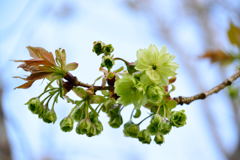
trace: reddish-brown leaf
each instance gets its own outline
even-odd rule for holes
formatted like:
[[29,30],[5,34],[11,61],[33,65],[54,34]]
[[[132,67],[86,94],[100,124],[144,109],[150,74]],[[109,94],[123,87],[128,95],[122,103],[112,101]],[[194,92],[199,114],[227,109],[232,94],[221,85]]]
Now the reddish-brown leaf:
[[25,89],[30,88],[35,81],[27,81],[27,82],[15,88],[16,90],[16,88],[20,88]]
[[218,63],[222,64],[226,64],[230,63],[233,59],[233,57],[229,54],[228,54],[221,50],[210,50],[206,52],[201,56],[200,57],[200,58],[204,58],[211,59],[209,60],[213,63],[219,62]]
[[29,72],[33,73],[44,72],[53,72],[53,68],[50,68],[46,66],[34,66],[28,65],[25,63],[20,65],[16,68],[21,68],[26,71]]
[[29,81],[30,80],[36,81],[34,80],[36,80],[45,78],[52,73],[46,72],[39,72],[37,73],[33,73],[25,79]]
[[52,66],[52,64],[51,64],[47,61],[43,59],[31,59],[29,60],[15,60],[15,62],[23,62],[27,64],[27,65],[38,66],[39,65]]
[[30,54],[30,56],[31,56],[35,59],[40,58],[46,60],[49,64],[54,65],[56,65],[55,62],[53,55],[51,52],[49,52],[43,48],[39,47],[34,47],[28,46],[27,48]]

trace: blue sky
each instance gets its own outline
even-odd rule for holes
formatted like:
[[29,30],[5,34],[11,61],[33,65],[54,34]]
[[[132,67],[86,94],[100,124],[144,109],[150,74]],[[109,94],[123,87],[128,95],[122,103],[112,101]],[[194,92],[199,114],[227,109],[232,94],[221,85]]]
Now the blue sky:
[[[107,118],[105,115],[101,116],[105,128],[101,135],[91,138],[79,135],[74,132],[68,133],[63,133],[59,127],[59,121],[68,113],[72,106],[62,101],[57,105],[56,110],[59,116],[58,121],[53,125],[46,124],[29,112],[24,104],[30,98],[39,94],[45,85],[40,82],[36,83],[31,89],[25,90],[13,90],[14,87],[22,83],[23,81],[11,78],[13,75],[24,75],[25,73],[18,69],[16,71],[16,65],[9,60],[14,59],[29,59],[28,54],[25,47],[29,45],[34,46],[40,46],[52,51],[58,48],[65,48],[68,56],[68,62],[75,61],[79,63],[79,68],[74,72],[83,82],[93,82],[94,78],[101,74],[98,69],[101,60],[91,52],[92,42],[96,40],[101,40],[108,43],[112,43],[115,48],[114,54],[130,61],[134,61],[136,57],[136,50],[140,48],[145,48],[150,44],[155,44],[159,46],[165,45],[152,36],[151,28],[143,17],[137,15],[126,9],[120,0],[116,1],[104,0],[100,1],[94,0],[84,1],[76,1],[72,0],[68,1],[69,6],[73,11],[62,17],[60,12],[63,5],[67,3],[63,0],[54,1],[38,0],[34,1],[22,0],[0,0],[0,70],[4,76],[0,78],[3,81],[5,89],[4,102],[4,109],[9,119],[13,120],[15,124],[7,122],[9,135],[13,149],[14,159],[18,160],[35,159],[40,159],[48,155],[54,159],[61,159],[73,160],[77,159],[92,160],[98,159],[109,160],[139,160],[176,159],[180,160],[205,159],[218,160],[223,159],[216,150],[207,129],[208,126],[201,113],[201,102],[195,102],[189,106],[178,107],[186,109],[188,117],[187,125],[181,128],[173,129],[170,134],[166,136],[166,142],[160,146],[153,143],[150,145],[144,145],[133,139],[124,137],[121,129],[112,129],[107,124]],[[226,132],[234,127],[225,125],[230,120],[228,112],[220,107],[228,104],[224,99],[223,94],[219,93],[223,101],[219,101],[216,97],[212,96],[209,101],[219,108],[217,114],[226,116],[222,122],[226,128],[217,128],[223,131],[222,136],[227,147],[231,149],[233,143],[234,145],[234,133]],[[187,79],[187,74],[181,67],[178,71],[178,79],[176,83],[177,89],[174,95],[191,95],[197,92],[193,86],[192,82]],[[214,76],[216,68],[209,70],[210,63],[202,62],[197,62],[206,73],[208,80],[207,84],[210,88],[217,82]],[[191,48],[191,43],[198,43],[191,32],[195,33],[197,28],[191,27],[187,32],[183,30],[177,34],[178,38],[182,38],[185,34],[183,41],[187,42],[190,50]],[[126,120],[128,116],[128,110],[124,110]],[[178,56],[176,54],[176,61],[181,64]],[[193,50],[197,51],[202,49],[194,47]],[[166,1],[162,1],[162,4],[168,6]],[[174,55],[171,46],[167,46]],[[212,110],[217,110],[213,106]],[[25,138],[27,143],[23,143]]]

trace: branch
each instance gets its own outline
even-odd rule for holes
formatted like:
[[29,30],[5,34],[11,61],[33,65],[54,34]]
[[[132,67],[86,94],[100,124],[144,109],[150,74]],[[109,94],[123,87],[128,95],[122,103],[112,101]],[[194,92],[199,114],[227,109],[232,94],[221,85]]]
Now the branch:
[[[236,80],[240,77],[240,70],[237,71],[237,72],[227,79],[213,88],[209,90],[195,95],[190,97],[183,97],[181,96],[173,98],[177,103],[181,105],[185,104],[189,104],[195,100],[204,99],[211,95],[215,93],[217,93],[223,89],[230,85]],[[95,91],[100,90],[110,90],[114,88],[114,86],[96,86],[84,83],[80,81],[74,76],[70,73],[68,72],[66,76],[64,77],[72,86],[81,86],[86,88],[90,88],[92,87]]]
[[91,88],[92,87],[95,91],[100,90],[109,90],[114,86],[96,86],[85,83],[82,82],[77,79],[78,78],[72,75],[72,74],[68,72],[64,78],[65,79],[73,86],[71,87],[75,86],[79,86],[87,88]]
[[209,96],[215,93],[217,93],[223,89],[230,85],[236,80],[240,77],[240,70],[237,71],[237,72],[227,79],[213,88],[209,90],[195,95],[190,97],[186,97],[178,96],[180,97],[175,97],[174,100],[178,102],[177,103],[181,105],[185,104],[189,104],[194,101],[196,100],[203,99],[204,99]]

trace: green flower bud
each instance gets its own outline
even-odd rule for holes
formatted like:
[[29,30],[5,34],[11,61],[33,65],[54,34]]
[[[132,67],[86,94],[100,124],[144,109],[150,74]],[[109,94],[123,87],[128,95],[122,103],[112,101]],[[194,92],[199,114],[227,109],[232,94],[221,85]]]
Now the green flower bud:
[[172,125],[176,127],[181,127],[185,125],[186,123],[187,116],[186,115],[184,112],[186,111],[182,110],[180,111],[174,111],[171,113],[171,117],[170,120]]
[[104,103],[102,107],[102,111],[104,112],[108,112],[110,108],[112,108],[116,102],[116,100],[112,98],[108,98],[110,99],[107,99]]
[[148,131],[153,135],[154,135],[158,132],[160,125],[161,121],[162,123],[162,118],[159,114],[155,114],[152,118],[148,127],[147,128]]
[[120,113],[120,107],[119,106],[115,107],[117,106],[112,106],[107,113],[109,117],[114,117],[119,115]]
[[146,94],[149,101],[154,102],[158,102],[162,100],[164,93],[163,89],[159,86],[155,85],[150,85],[147,89]]
[[60,123],[60,126],[63,131],[66,132],[70,132],[73,128],[74,121],[73,120],[71,117],[66,117],[63,119],[62,120]]
[[114,50],[113,46],[110,44],[106,45],[103,46],[103,51],[105,54],[106,55],[110,55]]
[[103,126],[101,122],[99,121],[95,123],[95,124],[97,135],[101,133],[103,130]]
[[236,87],[231,86],[229,87],[228,88],[228,92],[231,98],[234,99],[238,98],[239,96],[239,89]]
[[159,134],[157,134],[154,138],[155,143],[158,144],[162,144],[164,142],[164,138],[163,135]]
[[103,57],[101,65],[103,67],[107,67],[105,68],[111,69],[113,67],[114,63],[113,57],[111,56],[103,56]]
[[91,124],[86,133],[87,136],[90,137],[97,135],[97,131],[95,126],[92,124]]
[[109,123],[109,125],[113,128],[118,128],[122,125],[123,121],[122,117],[119,113],[118,115],[111,117],[108,123]]
[[79,121],[83,119],[85,116],[84,107],[80,107],[80,108],[75,109],[75,111],[74,111],[72,116],[75,121]]
[[148,130],[145,129],[143,130],[138,133],[138,137],[139,141],[140,141],[145,144],[150,144],[151,140],[151,135]]
[[161,124],[160,122],[159,132],[163,135],[168,134],[171,130],[172,126],[169,122],[165,121],[164,120]]
[[81,134],[86,134],[89,130],[89,129],[91,126],[92,125],[89,119],[85,119],[81,120],[78,124],[76,128],[76,133]]
[[135,69],[135,63],[128,63],[126,64],[127,66],[127,70],[129,74],[132,74],[138,71]]
[[98,121],[99,121],[98,118],[98,113],[97,112],[93,112],[93,111],[89,113],[89,117],[91,122],[94,123]]
[[138,136],[139,130],[139,126],[138,125],[133,123],[133,122],[130,121],[128,122],[124,125],[124,130],[123,131],[125,136],[130,137],[136,138]]
[[43,117],[43,121],[47,123],[55,123],[56,119],[57,121],[57,116],[54,110],[48,110],[44,113]]
[[96,53],[98,55],[102,54],[103,52],[103,48],[105,44],[101,41],[94,41],[93,43],[93,47],[92,51]]
[[139,118],[141,115],[141,110],[140,109],[136,109],[136,111],[134,115],[134,118]]
[[38,118],[39,116],[39,118],[43,118],[43,116],[46,112],[47,110],[48,112],[48,109],[42,105],[43,106],[39,108]]
[[33,113],[35,114],[39,114],[43,108],[43,104],[40,102],[39,98],[34,97],[36,98],[32,98],[24,105],[28,105],[28,109]]

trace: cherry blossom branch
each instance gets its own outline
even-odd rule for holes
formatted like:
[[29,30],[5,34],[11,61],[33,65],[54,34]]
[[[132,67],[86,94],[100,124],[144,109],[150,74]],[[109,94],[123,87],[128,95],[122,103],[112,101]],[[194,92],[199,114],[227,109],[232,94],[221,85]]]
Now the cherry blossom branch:
[[[230,77],[225,80],[221,83],[209,90],[195,95],[194,96],[186,97],[181,96],[173,98],[177,103],[181,105],[185,104],[189,104],[194,101],[197,100],[204,99],[213,94],[217,93],[223,89],[230,85],[236,80],[240,77],[240,70],[237,71],[237,72]],[[74,76],[70,73],[68,73],[64,78],[73,86],[79,86],[87,88],[93,88],[95,91],[100,90],[108,90],[113,89],[114,86],[96,86],[85,83],[84,83],[80,81]]]
[[215,93],[217,93],[223,89],[230,85],[236,80],[240,77],[240,70],[237,71],[237,72],[230,77],[225,80],[221,83],[209,90],[195,95],[190,97],[183,97],[181,96],[173,98],[173,99],[178,102],[177,103],[181,105],[185,104],[189,104],[194,101],[197,100],[204,99],[211,95]]
[[72,74],[68,72],[64,78],[65,79],[67,80],[70,85],[73,85],[70,87],[76,86],[80,86],[86,88],[93,88],[95,91],[100,90],[109,90],[114,86],[98,86],[92,85],[85,83],[82,82],[77,79],[78,78],[72,75]]

